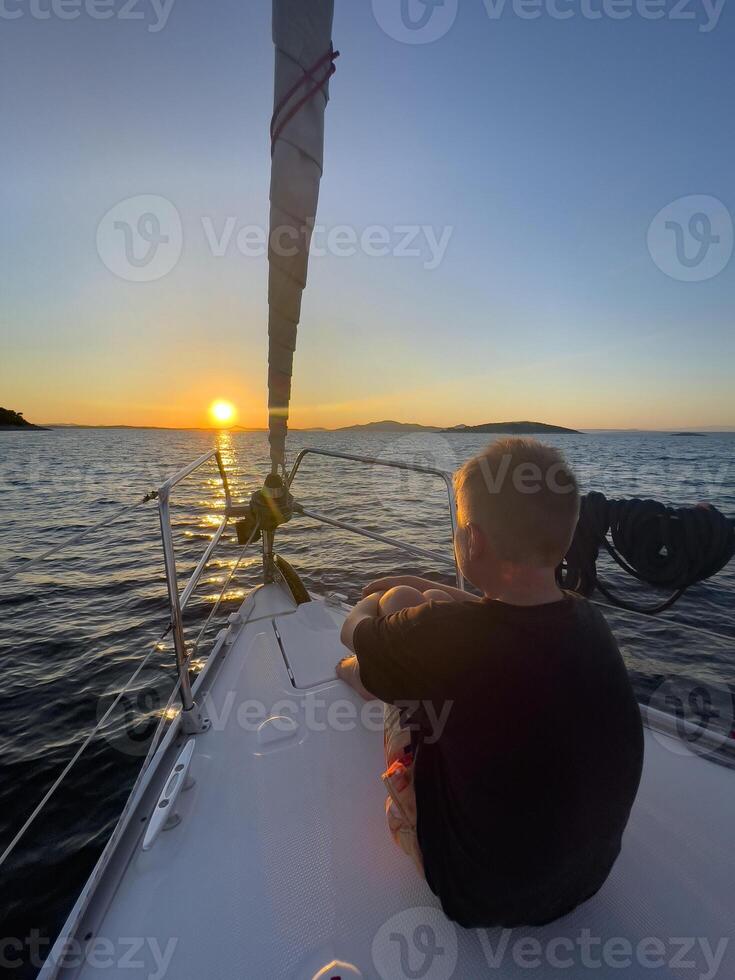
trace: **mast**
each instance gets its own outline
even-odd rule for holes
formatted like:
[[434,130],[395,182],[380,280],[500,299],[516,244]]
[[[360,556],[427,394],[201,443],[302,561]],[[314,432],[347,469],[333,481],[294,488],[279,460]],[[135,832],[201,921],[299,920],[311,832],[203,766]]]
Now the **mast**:
[[329,80],[336,70],[334,63],[338,55],[332,44],[334,0],[273,0],[273,38],[276,49],[274,114],[271,125],[272,161],[269,251],[269,359],[268,382],[269,432],[272,473],[283,472],[294,353],[303,291],[306,285],[309,250],[316,215],[323,162],[325,109],[329,98]]

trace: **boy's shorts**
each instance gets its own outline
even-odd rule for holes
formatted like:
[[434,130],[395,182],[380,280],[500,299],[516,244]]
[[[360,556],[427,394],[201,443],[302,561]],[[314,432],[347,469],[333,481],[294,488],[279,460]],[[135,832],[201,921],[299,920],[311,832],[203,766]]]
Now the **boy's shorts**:
[[417,812],[414,785],[414,763],[411,743],[410,732],[401,727],[399,710],[394,705],[386,704],[384,719],[384,739],[386,762],[386,769],[381,777],[388,793],[386,801],[386,814],[389,831],[395,842],[414,862],[420,873],[424,873],[422,856],[418,842],[416,830],[416,816]]

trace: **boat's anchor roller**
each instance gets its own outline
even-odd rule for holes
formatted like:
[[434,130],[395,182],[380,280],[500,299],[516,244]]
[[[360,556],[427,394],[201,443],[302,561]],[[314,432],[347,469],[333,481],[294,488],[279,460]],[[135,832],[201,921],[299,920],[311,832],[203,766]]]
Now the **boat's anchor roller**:
[[239,543],[243,545],[262,538],[264,579],[265,584],[281,579],[287,586],[297,604],[309,602],[309,595],[299,576],[289,563],[274,553],[274,542],[276,529],[290,520],[299,509],[290,492],[288,485],[278,473],[270,473],[265,479],[263,488],[254,492],[248,505],[243,506],[231,505],[228,509],[228,516],[240,517],[235,526]]

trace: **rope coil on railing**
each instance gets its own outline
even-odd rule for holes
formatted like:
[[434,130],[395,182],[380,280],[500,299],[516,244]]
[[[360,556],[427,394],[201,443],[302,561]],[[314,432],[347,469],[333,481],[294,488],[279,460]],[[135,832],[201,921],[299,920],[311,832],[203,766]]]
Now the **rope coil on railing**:
[[[724,568],[735,554],[735,530],[732,520],[710,505],[701,505],[685,508],[672,508],[653,500],[608,500],[602,493],[592,492],[582,498],[580,517],[572,544],[564,562],[557,572],[558,582],[566,588],[589,597],[596,588],[615,606],[635,612],[654,614],[669,608],[691,585],[709,578]],[[673,595],[655,606],[643,607],[616,596],[598,576],[596,564],[602,547],[622,569],[635,578],[655,588],[671,590]]]

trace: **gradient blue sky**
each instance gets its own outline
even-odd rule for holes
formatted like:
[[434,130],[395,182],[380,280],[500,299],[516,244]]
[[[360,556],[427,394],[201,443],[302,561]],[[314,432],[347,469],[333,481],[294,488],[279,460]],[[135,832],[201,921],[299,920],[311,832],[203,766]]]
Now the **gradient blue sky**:
[[[328,111],[325,171],[318,221],[326,226],[429,225],[454,229],[445,258],[433,271],[418,257],[329,256],[313,259],[297,352],[291,424],[331,426],[388,417],[434,424],[529,418],[578,427],[735,427],[734,260],[707,282],[683,282],[666,276],[652,260],[646,245],[647,226],[662,207],[686,195],[714,195],[735,215],[735,138],[732,122],[735,9],[725,7],[714,31],[698,30],[708,19],[701,4],[689,3],[696,20],[584,19],[577,3],[569,20],[523,20],[508,9],[498,21],[490,19],[482,0],[461,0],[455,26],[433,45],[402,45],[381,31],[368,0],[337,0],[334,40],[342,53]],[[210,254],[201,219],[267,226],[273,55],[269,3],[175,0],[166,27],[153,33],[151,4],[139,2],[144,21],[34,19],[25,0],[3,0],[24,16],[0,22],[0,106],[3,122],[0,243],[1,320],[0,402],[38,421],[180,425],[206,424],[206,405],[219,396],[235,402],[242,424],[265,425],[266,259],[244,257],[233,246],[223,258]],[[184,226],[184,252],[176,268],[158,282],[132,283],[114,276],[101,262],[95,243],[99,219],[118,201],[140,194],[163,195],[176,205]]]

